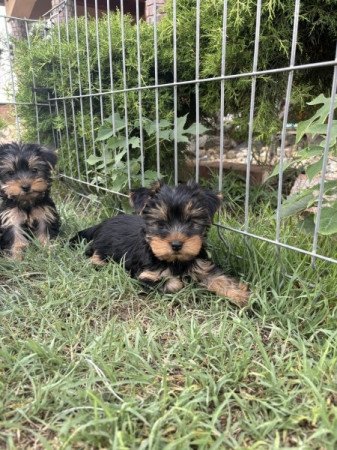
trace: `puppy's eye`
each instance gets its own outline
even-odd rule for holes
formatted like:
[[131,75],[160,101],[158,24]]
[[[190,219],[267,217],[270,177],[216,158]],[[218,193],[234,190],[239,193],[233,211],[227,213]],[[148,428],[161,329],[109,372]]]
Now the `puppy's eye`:
[[5,175],[10,176],[12,176],[16,173],[12,170],[10,170],[6,172]]
[[33,168],[32,167],[31,172],[34,174],[38,173],[38,169],[37,168]]

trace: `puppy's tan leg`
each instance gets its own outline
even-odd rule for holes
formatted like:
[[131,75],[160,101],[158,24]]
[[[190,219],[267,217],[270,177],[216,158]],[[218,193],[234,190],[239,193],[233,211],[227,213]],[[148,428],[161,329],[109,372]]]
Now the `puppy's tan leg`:
[[177,277],[171,277],[165,282],[163,288],[163,292],[168,293],[175,293],[181,290],[184,286],[184,284],[182,280],[181,280]]
[[27,247],[28,243],[27,239],[18,231],[14,231],[14,241],[12,247],[10,251],[10,256],[14,259],[19,261],[22,260],[23,256],[23,250]]
[[210,291],[227,298],[236,305],[242,307],[247,304],[250,294],[248,286],[231,277],[225,276],[218,267],[210,261],[207,260],[197,259],[195,264],[191,272],[191,276],[202,285],[206,287]]
[[6,234],[7,239],[12,242],[11,246],[7,251],[10,257],[17,260],[21,260],[24,248],[28,245],[28,241],[23,231],[22,227],[26,222],[27,218],[27,214],[19,209],[15,207],[16,208],[9,209],[2,212],[0,216],[0,221],[2,226],[2,230],[3,238]]
[[101,258],[95,251],[92,256],[90,258],[91,263],[93,263],[95,265],[102,266],[106,264],[106,261]]
[[152,283],[159,282],[162,278],[161,274],[164,272],[161,270],[155,270],[153,271],[149,270],[145,270],[139,274],[137,278],[141,281]]
[[165,279],[164,283],[162,287],[162,291],[166,293],[173,293],[177,292],[183,288],[184,286],[183,282],[179,278],[172,275],[170,269],[163,270],[155,270],[153,271],[149,270],[145,270],[139,274],[138,279],[145,282],[150,283],[157,283],[164,279]]
[[49,229],[48,228],[55,219],[55,213],[49,206],[42,207],[34,208],[31,213],[29,218],[29,222],[30,226],[33,226],[34,221],[37,221],[36,237],[42,246],[46,246],[50,241]]

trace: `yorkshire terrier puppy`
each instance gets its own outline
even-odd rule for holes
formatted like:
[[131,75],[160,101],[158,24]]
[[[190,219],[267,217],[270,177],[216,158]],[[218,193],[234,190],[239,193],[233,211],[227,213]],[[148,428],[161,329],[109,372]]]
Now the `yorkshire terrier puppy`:
[[0,145],[0,251],[16,259],[21,259],[23,250],[28,244],[30,236],[34,236],[44,245],[52,238],[56,237],[59,231],[60,223],[59,217],[54,203],[50,196],[51,178],[51,172],[57,161],[56,153],[37,144],[25,144],[12,142]]
[[243,306],[248,302],[249,295],[248,286],[228,276],[208,258],[206,247],[206,237],[214,215],[220,205],[220,197],[211,191],[203,189],[194,183],[173,187],[159,184],[149,189],[141,188],[130,192],[131,203],[139,215],[120,215],[107,220],[97,225],[79,232],[70,242],[75,243],[82,239],[91,241],[85,252],[94,264],[101,265],[112,259],[117,262],[124,261],[126,270],[130,272],[131,276],[147,284],[159,284],[165,292],[172,293],[181,290],[189,279],[195,280],[210,291],[227,298],[239,306]]

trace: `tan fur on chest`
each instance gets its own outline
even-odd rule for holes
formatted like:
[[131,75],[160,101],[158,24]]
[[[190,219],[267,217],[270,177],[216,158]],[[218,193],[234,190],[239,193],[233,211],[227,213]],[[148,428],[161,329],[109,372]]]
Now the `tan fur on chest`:
[[26,225],[33,228],[34,222],[42,223],[51,223],[54,219],[54,214],[50,207],[38,207],[33,209],[28,213],[18,208],[11,208],[13,209],[3,211],[0,216],[1,220],[1,225],[6,228],[13,226],[17,228]]

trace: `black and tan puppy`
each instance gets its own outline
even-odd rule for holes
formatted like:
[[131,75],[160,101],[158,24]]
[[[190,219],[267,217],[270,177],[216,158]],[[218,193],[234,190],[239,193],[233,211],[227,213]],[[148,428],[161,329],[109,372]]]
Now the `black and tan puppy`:
[[247,286],[228,276],[208,258],[206,250],[206,236],[214,215],[220,205],[220,198],[211,191],[202,189],[195,183],[173,187],[159,184],[151,189],[141,188],[131,192],[131,202],[138,215],[120,215],[107,220],[100,224],[79,232],[71,241],[73,243],[82,239],[91,241],[86,252],[94,264],[102,265],[110,259],[118,262],[124,260],[126,269],[138,280],[150,284],[159,283],[165,292],[178,292],[188,280],[192,279],[219,295],[226,297],[239,306],[244,306],[250,296]]
[[44,246],[50,238],[54,238],[58,233],[60,224],[59,217],[53,201],[50,196],[51,178],[51,171],[57,161],[57,157],[54,152],[36,144],[24,144],[12,142],[7,144],[0,145],[0,195],[1,199],[0,210],[0,251],[14,258],[21,259],[23,250],[28,244],[30,236],[35,236]]

